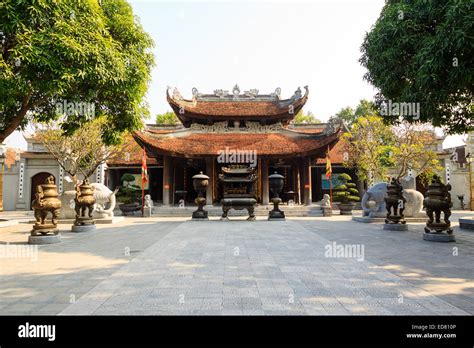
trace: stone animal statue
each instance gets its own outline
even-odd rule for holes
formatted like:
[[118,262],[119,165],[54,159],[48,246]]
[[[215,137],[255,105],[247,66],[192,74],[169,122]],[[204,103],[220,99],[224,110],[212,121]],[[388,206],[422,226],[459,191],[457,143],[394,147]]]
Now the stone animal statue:
[[330,196],[328,194],[324,194],[323,197],[323,198],[320,202],[320,204],[321,208],[325,207],[329,207],[331,206],[330,201]]
[[[106,186],[100,183],[92,183],[91,186],[95,187],[94,193],[94,197],[96,201],[96,205],[94,213],[96,218],[114,218],[114,211],[116,204],[116,195],[118,188],[113,191]],[[107,203],[109,205],[107,209],[105,207]]]
[[153,200],[151,199],[151,195],[147,194],[146,196],[145,194],[144,201],[144,208],[153,208],[154,206]]
[[[363,216],[367,216],[373,218],[385,218],[387,213],[385,201],[384,201],[387,191],[387,183],[381,182],[368,189],[361,200],[361,204],[363,211]],[[424,215],[422,211],[424,198],[421,193],[413,189],[403,189],[403,195],[407,201],[405,205],[404,216],[407,217],[423,217]]]

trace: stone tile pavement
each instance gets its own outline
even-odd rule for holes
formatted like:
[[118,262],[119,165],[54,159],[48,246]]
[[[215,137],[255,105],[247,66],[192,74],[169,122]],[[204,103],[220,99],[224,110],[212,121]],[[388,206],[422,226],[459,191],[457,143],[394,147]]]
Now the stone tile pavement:
[[[0,258],[0,314],[91,314],[118,315],[122,314],[223,315],[368,315],[373,314],[418,315],[422,314],[447,315],[473,314],[474,273],[471,266],[474,260],[474,233],[456,231],[458,243],[442,244],[421,241],[422,224],[411,226],[408,232],[383,231],[382,226],[352,222],[348,217],[336,216],[330,218],[296,218],[281,222],[216,221],[198,222],[180,218],[128,218],[117,226],[98,226],[98,231],[81,234],[63,232],[63,243],[39,247],[36,262],[25,258]],[[14,231],[0,231],[0,242],[21,245],[27,238],[29,226],[20,224]],[[453,253],[453,247],[458,248],[456,257]],[[60,226],[66,231],[69,226]]]

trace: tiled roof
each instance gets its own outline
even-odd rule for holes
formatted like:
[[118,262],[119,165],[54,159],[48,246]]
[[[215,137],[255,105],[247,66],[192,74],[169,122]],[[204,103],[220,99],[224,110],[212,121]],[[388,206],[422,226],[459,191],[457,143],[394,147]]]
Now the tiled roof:
[[328,136],[320,134],[305,134],[283,129],[281,132],[265,133],[250,133],[246,132],[226,133],[197,133],[190,131],[182,132],[178,134],[166,135],[159,135],[146,131],[133,133],[135,138],[141,145],[146,147],[149,152],[161,155],[167,155],[185,157],[189,157],[207,155],[216,155],[227,148],[230,150],[256,150],[258,155],[272,155],[285,157],[318,154],[325,151],[328,145],[331,146],[339,139],[340,131]]
[[[345,161],[343,160],[345,151],[344,147],[343,142],[344,141],[340,140],[330,149],[329,153],[330,159],[332,164],[341,164]],[[323,158],[318,158],[315,163],[319,165],[326,164],[326,159],[325,157]]]
[[[107,160],[107,165],[111,167],[118,166],[141,166],[142,156],[142,149],[139,145],[129,133],[124,139],[124,147],[120,154],[111,159]],[[153,157],[150,157],[147,153],[147,164],[148,166],[157,164],[157,160]]]
[[222,121],[232,119],[243,119],[255,121],[262,121],[262,119],[269,123],[281,121],[286,125],[300,111],[306,102],[308,97],[308,89],[306,89],[306,94],[292,99],[280,100],[252,100],[244,99],[212,101],[208,100],[197,100],[175,99],[167,93],[167,99],[174,112],[187,128],[193,122],[208,123],[211,121]]

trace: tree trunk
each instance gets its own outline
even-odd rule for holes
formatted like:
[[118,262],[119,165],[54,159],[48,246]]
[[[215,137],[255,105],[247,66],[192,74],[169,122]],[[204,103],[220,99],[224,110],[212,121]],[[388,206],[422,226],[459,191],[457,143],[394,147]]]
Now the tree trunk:
[[24,97],[22,102],[22,106],[21,108],[13,119],[7,127],[1,132],[0,133],[0,143],[3,143],[7,137],[15,131],[20,125],[24,119],[28,110],[29,110],[29,103],[31,95],[31,93],[30,93]]

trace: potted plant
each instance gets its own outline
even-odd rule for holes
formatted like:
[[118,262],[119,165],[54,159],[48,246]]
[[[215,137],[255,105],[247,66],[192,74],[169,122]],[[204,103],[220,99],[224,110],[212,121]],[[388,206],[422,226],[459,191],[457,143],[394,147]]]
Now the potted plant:
[[355,202],[359,201],[360,199],[358,195],[359,193],[356,188],[356,184],[351,182],[352,179],[351,176],[345,173],[341,173],[338,177],[340,184],[334,187],[334,200],[340,202],[338,205],[341,215],[352,215],[352,211],[355,206]]
[[116,196],[118,201],[123,204],[119,204],[119,208],[124,216],[128,214],[142,209],[138,201],[138,194],[140,191],[140,186],[133,184],[135,177],[131,174],[127,173],[121,176],[121,181],[124,185],[120,187]]

